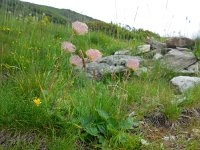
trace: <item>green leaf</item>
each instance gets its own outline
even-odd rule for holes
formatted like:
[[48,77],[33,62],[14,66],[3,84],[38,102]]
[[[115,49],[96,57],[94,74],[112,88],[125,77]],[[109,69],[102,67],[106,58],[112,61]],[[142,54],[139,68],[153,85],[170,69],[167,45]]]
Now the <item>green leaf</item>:
[[90,126],[94,121],[93,117],[92,116],[88,116],[86,117],[81,117],[80,120],[81,125],[84,127]]
[[108,125],[107,123],[107,129],[112,132],[117,132],[117,131],[119,127],[118,122],[113,118],[109,118],[107,121]]
[[134,123],[133,119],[129,117],[128,119],[120,121],[119,125],[121,129],[126,129],[124,130],[128,129],[132,129]]
[[93,127],[89,126],[91,127],[86,127],[85,130],[87,133],[93,136],[98,136],[99,131],[98,131],[97,127]]
[[102,110],[98,109],[96,111],[98,112],[99,116],[105,120],[106,120],[110,117],[108,113]]
[[97,126],[99,131],[101,131],[99,132],[105,136],[108,136],[108,132],[105,124],[99,124]]

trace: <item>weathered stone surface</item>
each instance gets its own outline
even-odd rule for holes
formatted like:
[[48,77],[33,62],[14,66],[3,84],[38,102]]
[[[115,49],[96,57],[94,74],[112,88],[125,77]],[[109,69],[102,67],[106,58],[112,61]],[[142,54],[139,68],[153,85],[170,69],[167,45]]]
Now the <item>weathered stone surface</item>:
[[100,63],[106,63],[113,66],[121,65],[124,66],[127,62],[129,59],[138,59],[141,63],[142,59],[142,58],[138,56],[123,55],[113,55],[109,56],[103,57],[95,62]]
[[196,63],[188,67],[183,70],[181,70],[181,73],[194,74],[196,74],[200,72],[200,62],[196,62]]
[[117,51],[113,54],[116,55],[130,55],[130,50],[119,50],[121,51]]
[[122,55],[110,55],[112,56],[107,56],[97,60],[96,62],[92,62],[87,64],[86,67],[87,76],[89,77],[96,78],[98,80],[102,78],[104,74],[112,74],[116,73],[125,72],[127,70],[126,63],[127,63],[129,59],[138,59],[140,63],[142,60],[141,58],[136,56]]
[[187,68],[188,71],[192,71],[192,72],[196,73],[200,72],[200,62],[196,62],[196,63],[192,65]]
[[190,52],[191,50],[187,48],[177,47],[176,48],[177,50],[182,51],[186,51]]
[[184,37],[174,37],[172,38],[171,38],[168,40],[166,42],[167,47],[172,48],[180,47],[184,48],[188,48],[194,46],[195,43],[194,40]]
[[162,60],[162,64],[163,62],[168,67],[176,71],[179,71],[188,67],[196,62],[197,60],[195,56],[192,52],[180,51],[179,51],[175,49],[174,49],[170,51],[165,55],[164,56]]
[[137,49],[139,52],[140,53],[145,53],[150,51],[150,45],[148,44],[146,45],[141,45],[137,47]]
[[159,53],[156,53],[153,58],[154,60],[158,60],[164,57],[163,56],[163,55]]
[[170,81],[173,86],[180,92],[182,93],[198,84],[200,84],[200,78],[198,77],[182,76],[177,76],[179,77],[175,77]]
[[157,51],[155,50],[151,50],[151,51],[143,54],[144,57],[148,59],[153,59],[154,55],[156,55]]
[[151,45],[151,49],[154,50],[154,49],[158,50],[162,50],[162,49],[166,48],[166,43],[163,43],[150,38],[148,39],[147,39],[146,43],[150,44]]

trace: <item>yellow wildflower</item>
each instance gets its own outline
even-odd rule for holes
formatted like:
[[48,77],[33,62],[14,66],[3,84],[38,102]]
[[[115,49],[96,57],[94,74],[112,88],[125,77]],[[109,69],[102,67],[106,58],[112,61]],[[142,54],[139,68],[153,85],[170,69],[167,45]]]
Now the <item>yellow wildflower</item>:
[[34,99],[33,101],[37,107],[38,106],[42,103],[41,102],[39,98],[38,98]]

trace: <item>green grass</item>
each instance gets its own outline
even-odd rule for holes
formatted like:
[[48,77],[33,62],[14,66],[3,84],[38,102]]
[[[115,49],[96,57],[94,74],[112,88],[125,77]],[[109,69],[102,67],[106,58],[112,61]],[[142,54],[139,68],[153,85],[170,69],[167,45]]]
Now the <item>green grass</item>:
[[[109,76],[102,81],[98,82],[87,80],[84,73],[78,73],[70,66],[69,61],[70,55],[62,52],[60,44],[64,41],[70,39],[73,44],[76,45],[78,54],[80,49],[84,52],[91,48],[100,50],[104,56],[112,54],[117,50],[126,49],[133,49],[140,43],[145,42],[140,39],[136,39],[132,41],[115,38],[107,35],[102,32],[90,32],[86,35],[82,36],[72,36],[71,28],[61,25],[34,21],[28,22],[17,20],[11,16],[1,16],[0,25],[0,55],[1,59],[0,104],[0,129],[14,129],[19,132],[28,131],[37,131],[37,137],[35,141],[31,146],[24,143],[19,143],[12,148],[17,149],[37,149],[40,144],[41,135],[45,139],[48,149],[84,149],[84,147],[110,149],[139,149],[146,147],[139,142],[143,137],[139,126],[134,128],[131,126],[138,123],[148,114],[158,108],[171,120],[175,121],[180,114],[182,109],[188,107],[193,107],[199,105],[199,87],[191,90],[185,93],[186,101],[180,104],[175,104],[171,101],[177,97],[169,84],[169,80],[177,74],[169,70],[164,69],[158,62],[150,62],[142,65],[151,68],[148,72],[138,77],[132,73],[127,81],[122,76],[113,81]],[[36,97],[42,101],[40,105],[36,106],[33,101]],[[197,141],[191,141],[189,147],[195,147]],[[134,117],[127,117],[132,111],[136,112]]]

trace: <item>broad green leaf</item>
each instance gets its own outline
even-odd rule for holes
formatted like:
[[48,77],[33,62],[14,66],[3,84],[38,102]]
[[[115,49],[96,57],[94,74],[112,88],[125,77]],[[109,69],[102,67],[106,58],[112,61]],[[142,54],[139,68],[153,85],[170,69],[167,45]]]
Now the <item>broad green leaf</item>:
[[98,136],[99,131],[98,131],[97,127],[90,127],[92,126],[88,127],[85,129],[87,133],[93,136]]
[[134,123],[133,119],[129,117],[128,119],[120,121],[119,125],[121,129],[126,129],[124,130],[128,129],[132,129]]
[[98,109],[97,110],[97,111],[100,117],[104,119],[105,120],[106,120],[110,117],[108,113],[102,110]]
[[88,116],[86,117],[81,117],[80,120],[82,126],[85,127],[90,126],[94,121],[94,120],[92,116]]
[[101,131],[99,132],[105,136],[108,136],[108,132],[105,124],[99,124],[97,126],[99,131]]
[[115,131],[116,133],[119,127],[118,123],[115,119],[111,118],[110,117],[107,121],[107,129],[110,131],[115,133]]

